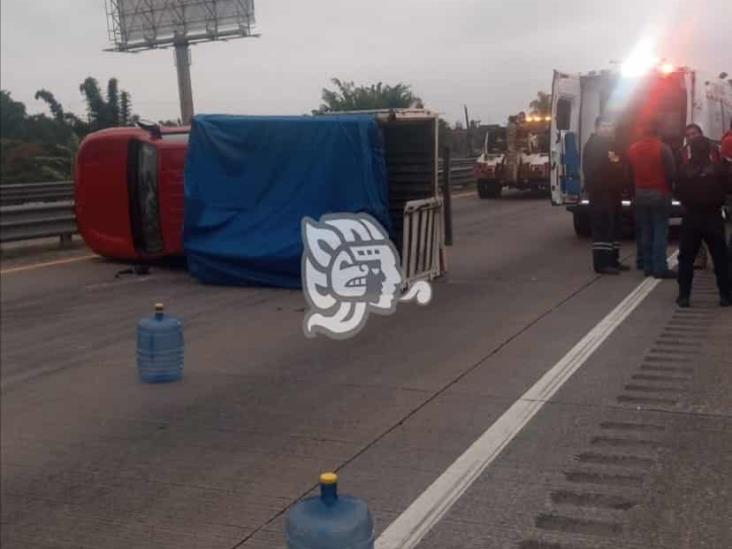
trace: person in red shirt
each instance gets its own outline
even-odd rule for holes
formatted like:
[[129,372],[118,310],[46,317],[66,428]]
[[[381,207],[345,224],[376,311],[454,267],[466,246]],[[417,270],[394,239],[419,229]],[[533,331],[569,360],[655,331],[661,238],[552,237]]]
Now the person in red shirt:
[[668,268],[666,255],[668,243],[668,223],[671,206],[672,185],[675,175],[675,165],[672,150],[659,138],[658,121],[652,120],[644,124],[642,138],[631,145],[627,154],[635,192],[635,228],[641,265],[646,275],[661,279],[676,279],[676,273]]

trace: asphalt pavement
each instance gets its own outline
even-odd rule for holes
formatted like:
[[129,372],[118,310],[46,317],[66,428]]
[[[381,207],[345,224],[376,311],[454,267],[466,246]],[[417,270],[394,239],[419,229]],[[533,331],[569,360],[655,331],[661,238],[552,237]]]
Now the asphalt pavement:
[[[7,548],[283,548],[283,516],[291,505],[314,489],[320,471],[338,470],[341,490],[367,499],[379,534],[520,397],[643,280],[637,272],[602,278],[591,272],[588,242],[575,238],[568,213],[539,199],[513,193],[500,200],[482,201],[471,195],[454,200],[455,245],[448,250],[448,275],[434,282],[434,299],[427,308],[404,303],[392,317],[373,317],[354,340],[305,339],[302,330],[305,301],[300,291],[203,286],[176,268],[154,267],[148,277],[117,273],[125,267],[75,250],[71,262],[57,256],[36,269],[27,259],[2,261],[2,547]],[[419,548],[519,548],[523,549],[636,548],[724,548],[732,546],[732,397],[731,312],[715,306],[709,273],[701,274],[692,310],[680,312],[673,306],[674,282],[662,282],[511,442],[419,544]],[[184,322],[186,343],[184,378],[180,383],[150,386],[138,382],[135,369],[135,323],[159,301]]]

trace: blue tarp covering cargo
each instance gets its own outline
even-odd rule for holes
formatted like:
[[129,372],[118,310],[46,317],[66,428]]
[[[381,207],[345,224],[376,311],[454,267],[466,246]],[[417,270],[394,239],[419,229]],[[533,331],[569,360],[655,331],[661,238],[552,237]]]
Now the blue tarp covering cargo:
[[306,216],[317,219],[325,213],[344,212],[367,212],[378,220],[390,231],[387,181],[382,139],[378,124],[374,116],[356,115],[306,117],[283,117],[200,115],[193,118],[185,174],[185,204],[184,245],[190,273],[202,282],[218,284],[249,284],[296,288],[301,286],[300,266],[303,247],[301,237],[301,219]]

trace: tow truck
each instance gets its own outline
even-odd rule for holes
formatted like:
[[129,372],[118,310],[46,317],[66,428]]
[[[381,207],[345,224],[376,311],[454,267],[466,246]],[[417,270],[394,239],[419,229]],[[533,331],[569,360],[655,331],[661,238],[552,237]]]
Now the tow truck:
[[[593,131],[595,119],[599,116],[607,117],[614,121],[616,128],[616,140],[621,151],[626,151],[633,142],[640,137],[640,130],[647,120],[653,119],[658,122],[662,139],[676,153],[682,151],[685,126],[691,123],[699,124],[710,139],[718,143],[732,120],[732,80],[716,77],[685,67],[676,67],[667,62],[649,64],[639,68],[638,62],[627,62],[619,69],[596,71],[584,74],[576,74],[554,71],[552,90],[552,111],[550,127],[550,180],[552,205],[565,205],[573,217],[574,229],[578,237],[590,236],[589,200],[585,192],[581,162],[583,147]],[[632,231],[633,225],[633,198],[629,192],[623,197],[622,206],[624,225]],[[684,213],[679,201],[672,200],[671,224],[677,224]]]
[[526,116],[522,114],[512,117],[515,121],[515,127],[496,126],[489,128],[485,138],[482,153],[476,161],[474,171],[477,182],[478,196],[483,199],[500,197],[504,187],[541,192],[549,192],[549,127],[550,117],[536,115]]

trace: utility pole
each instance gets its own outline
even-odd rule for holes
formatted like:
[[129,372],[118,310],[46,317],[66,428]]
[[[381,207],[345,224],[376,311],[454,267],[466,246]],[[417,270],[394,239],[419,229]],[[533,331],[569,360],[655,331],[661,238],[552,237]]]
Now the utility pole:
[[194,113],[193,106],[193,100],[190,67],[190,48],[187,41],[176,41],[174,49],[174,53],[177,73],[181,116],[182,125],[190,125]]
[[470,124],[468,112],[467,105],[464,105],[464,110],[466,126],[467,152],[467,156],[472,156],[472,129]]

